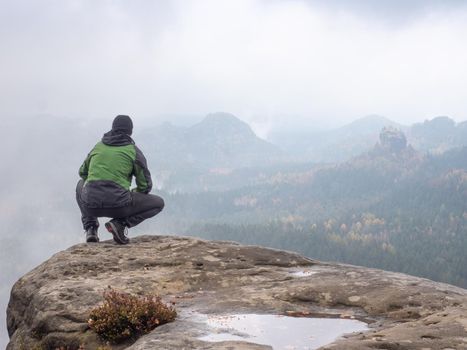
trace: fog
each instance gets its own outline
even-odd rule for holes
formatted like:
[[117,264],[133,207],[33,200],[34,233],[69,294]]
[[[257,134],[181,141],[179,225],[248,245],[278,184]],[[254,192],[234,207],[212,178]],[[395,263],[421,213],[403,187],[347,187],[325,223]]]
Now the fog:
[[335,126],[369,114],[381,114],[401,123],[415,122],[438,115],[447,115],[462,121],[466,114],[467,71],[464,64],[466,60],[467,8],[463,1],[249,1],[159,1],[150,5],[143,1],[27,1],[2,1],[0,6],[1,84],[0,110],[2,117],[45,113],[62,116],[104,117],[126,112],[137,118],[161,119],[164,114],[204,115],[209,112],[223,110],[239,115],[249,122],[280,127],[284,124],[323,126]]
[[0,348],[8,342],[4,313],[12,284],[23,274],[54,253],[83,240],[78,210],[74,201],[74,186],[77,180],[77,170],[87,153],[117,114],[130,114],[135,122],[135,131],[165,121],[180,125],[191,125],[209,112],[224,111],[231,112],[250,124],[258,135],[265,138],[276,130],[323,129],[339,126],[370,114],[379,114],[405,125],[446,114],[458,122],[467,117],[467,44],[467,4],[463,1],[440,1],[238,0],[106,1],[76,0],[64,1],[0,0],[0,122],[2,126],[0,210],[0,248],[4,270],[0,276]]

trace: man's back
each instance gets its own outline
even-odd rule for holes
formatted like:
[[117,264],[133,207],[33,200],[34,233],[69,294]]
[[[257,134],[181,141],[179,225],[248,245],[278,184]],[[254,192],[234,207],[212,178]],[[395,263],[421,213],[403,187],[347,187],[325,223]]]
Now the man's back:
[[130,144],[123,146],[112,146],[100,142],[91,150],[89,157],[88,173],[87,175],[86,182],[99,181],[105,180],[114,182],[128,190],[131,184],[131,177],[133,172],[134,164],[136,157],[136,150],[134,145]]

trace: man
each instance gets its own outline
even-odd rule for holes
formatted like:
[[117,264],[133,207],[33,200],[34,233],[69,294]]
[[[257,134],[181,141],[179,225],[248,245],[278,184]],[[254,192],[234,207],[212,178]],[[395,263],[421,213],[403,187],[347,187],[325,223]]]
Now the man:
[[[152,188],[152,181],[145,157],[136,145],[131,137],[133,126],[131,118],[126,115],[118,115],[113,121],[111,131],[104,134],[102,140],[95,145],[80,168],[79,173],[81,179],[78,183],[76,191],[76,198],[81,211],[83,227],[86,232],[86,242],[98,242],[98,217],[109,217],[113,219],[104,225],[112,235],[115,242],[119,244],[129,244],[128,228],[133,227],[145,220],[158,214],[164,208],[164,200],[160,197],[149,193]],[[134,175],[137,187],[130,191],[131,181]]]

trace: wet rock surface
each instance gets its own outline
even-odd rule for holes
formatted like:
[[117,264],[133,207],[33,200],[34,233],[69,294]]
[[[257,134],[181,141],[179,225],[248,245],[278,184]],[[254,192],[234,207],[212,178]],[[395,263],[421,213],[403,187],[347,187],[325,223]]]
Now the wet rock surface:
[[119,246],[110,241],[93,244],[79,244],[57,254],[21,278],[13,287],[7,313],[7,323],[11,341],[6,349],[54,349],[58,347],[96,349],[103,344],[87,326],[90,309],[101,303],[103,291],[109,286],[119,290],[135,294],[160,294],[166,302],[174,301],[179,315],[175,322],[161,326],[134,342],[111,347],[115,349],[270,349],[270,347],[241,341],[211,343],[197,339],[207,331],[202,323],[196,321],[195,314],[263,313],[299,316],[355,318],[369,322],[370,331],[347,335],[322,349],[467,349],[467,290],[448,285],[397,273],[347,265],[314,261],[293,253],[220,241],[206,241],[194,238],[169,236],[141,236],[133,239],[129,246]]

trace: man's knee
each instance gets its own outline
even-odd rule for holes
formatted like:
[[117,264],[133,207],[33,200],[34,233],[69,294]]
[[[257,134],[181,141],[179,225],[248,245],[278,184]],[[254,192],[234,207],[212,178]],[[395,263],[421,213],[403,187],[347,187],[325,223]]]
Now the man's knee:
[[165,205],[164,199],[156,195],[151,195],[151,205],[153,209],[160,211],[162,211]]
[[160,203],[159,208],[160,206],[160,210],[162,210],[165,206],[165,202],[163,198],[159,197]]
[[157,210],[161,211],[164,208],[165,204],[164,200],[160,197],[156,195],[152,194],[143,194],[135,193],[137,194],[133,194],[134,201],[134,205],[137,207],[141,208],[143,210]]

